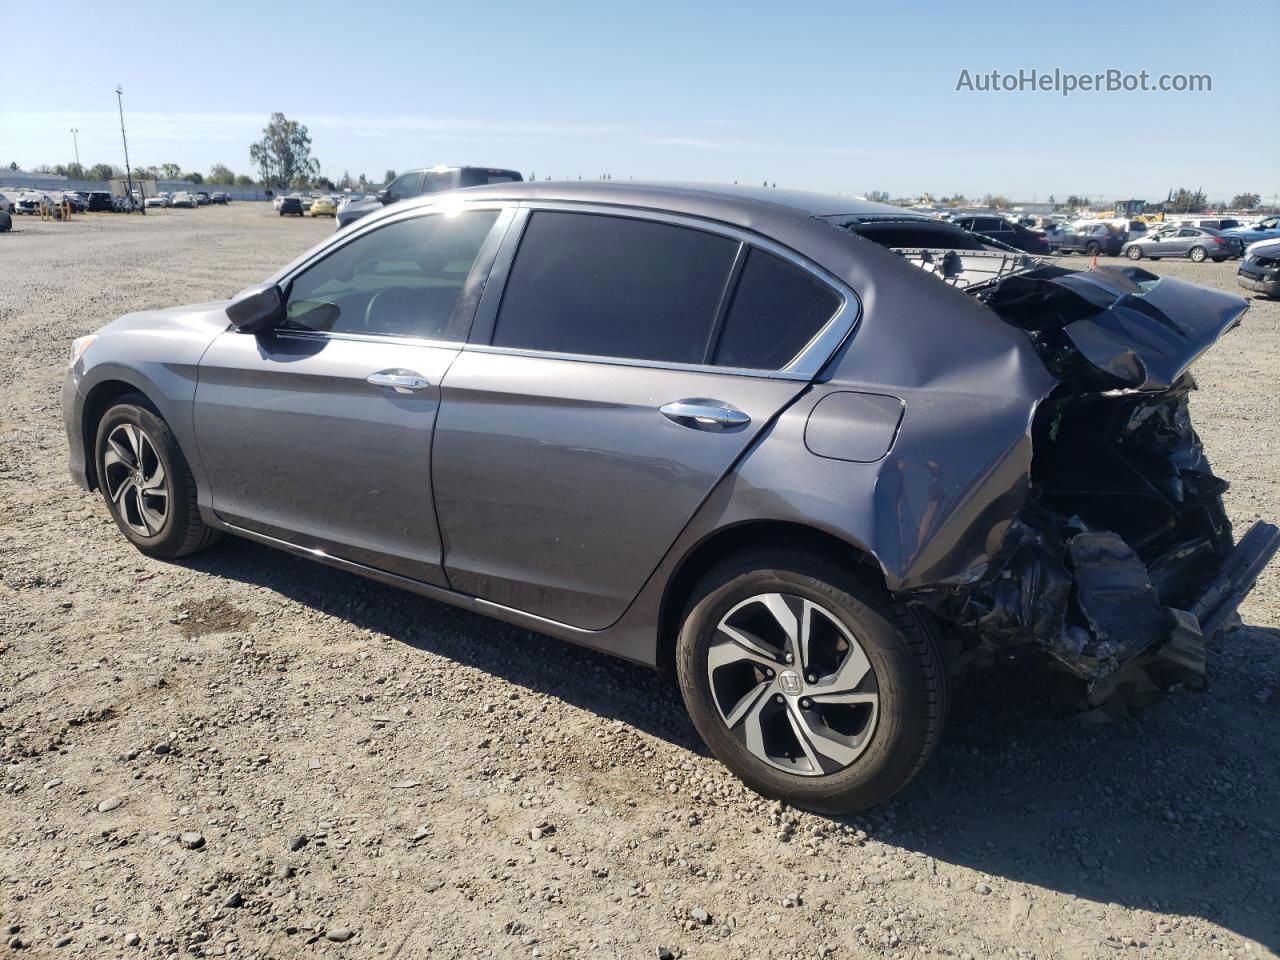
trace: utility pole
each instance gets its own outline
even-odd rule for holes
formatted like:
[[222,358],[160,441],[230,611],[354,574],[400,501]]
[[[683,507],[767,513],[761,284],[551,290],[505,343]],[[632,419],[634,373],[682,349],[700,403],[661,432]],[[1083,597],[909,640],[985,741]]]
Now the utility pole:
[[[123,93],[121,85],[117,85],[115,92],[117,93],[123,145],[126,164],[127,190],[127,198],[130,209],[132,209],[133,199],[133,190],[131,170],[127,149],[127,141],[123,116],[122,97]],[[145,202],[142,206],[142,212],[145,216]]]
[[76,167],[80,166],[78,151],[78,141],[77,136],[78,132],[78,128],[71,128],[70,131],[73,137],[73,144],[75,153]]

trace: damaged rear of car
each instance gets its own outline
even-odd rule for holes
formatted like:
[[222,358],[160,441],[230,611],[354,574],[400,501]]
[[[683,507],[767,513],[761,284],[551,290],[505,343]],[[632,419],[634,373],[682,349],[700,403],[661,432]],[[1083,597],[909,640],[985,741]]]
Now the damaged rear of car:
[[1030,397],[1032,456],[1023,501],[994,552],[961,574],[917,588],[913,596],[958,633],[969,653],[996,653],[1034,646],[1049,655],[1060,669],[1084,681],[1087,706],[1111,717],[1121,716],[1177,685],[1202,686],[1205,674],[1205,644],[1231,621],[1237,608],[1280,545],[1280,530],[1259,520],[1236,541],[1221,498],[1228,484],[1213,472],[1190,419],[1189,396],[1196,386],[1189,367],[1240,321],[1248,306],[1242,298],[1133,268],[1077,271],[1000,251],[938,245],[940,225],[880,220],[840,224],[961,289],[1027,336],[1056,383],[1044,397]]

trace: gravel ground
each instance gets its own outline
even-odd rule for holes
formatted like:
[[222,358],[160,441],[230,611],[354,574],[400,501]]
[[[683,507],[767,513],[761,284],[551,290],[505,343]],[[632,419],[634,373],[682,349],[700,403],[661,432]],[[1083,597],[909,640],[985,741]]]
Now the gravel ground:
[[[751,795],[701,748],[674,690],[649,672],[235,539],[178,565],[143,558],[116,532],[99,500],[69,482],[58,397],[69,341],[125,311],[220,298],[260,278],[333,229],[330,221],[282,219],[260,204],[132,216],[90,215],[62,225],[19,218],[0,246],[0,949],[52,956],[655,957],[724,958],[806,957],[1261,957],[1280,947],[1280,772],[1275,745],[1280,698],[1280,572],[1272,567],[1242,611],[1244,622],[1213,655],[1208,693],[1178,693],[1135,720],[1099,728],[1054,713],[1033,678],[996,674],[959,691],[948,736],[925,773],[887,809],[847,821],[794,812]],[[1219,471],[1234,483],[1227,502],[1237,525],[1280,512],[1280,304],[1256,300],[1245,324],[1201,362],[1193,412]],[[1234,291],[1235,266],[1164,261],[1152,269]]]

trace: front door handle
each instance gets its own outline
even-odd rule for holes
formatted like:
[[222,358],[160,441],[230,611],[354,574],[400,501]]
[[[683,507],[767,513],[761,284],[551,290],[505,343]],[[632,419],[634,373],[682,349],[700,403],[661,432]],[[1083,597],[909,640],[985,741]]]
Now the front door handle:
[[750,423],[750,417],[746,413],[718,400],[697,398],[670,402],[660,407],[660,412],[669,419],[680,425],[696,429],[709,430],[728,430],[742,427]]
[[415,371],[400,369],[394,369],[373,373],[366,378],[368,383],[379,386],[392,388],[396,393],[407,394],[429,388],[430,382],[424,377]]

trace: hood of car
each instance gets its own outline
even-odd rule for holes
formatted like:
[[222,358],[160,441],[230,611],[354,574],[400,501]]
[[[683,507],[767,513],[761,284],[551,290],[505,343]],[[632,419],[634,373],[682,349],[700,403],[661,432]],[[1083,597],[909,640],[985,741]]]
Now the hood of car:
[[360,218],[383,208],[384,204],[376,200],[370,200],[354,201],[347,204],[338,212],[339,221],[344,224]]
[[231,325],[225,311],[228,301],[215,301],[125,314],[103,328],[99,333],[109,335],[121,334],[166,336],[183,335],[206,337],[209,342]]

